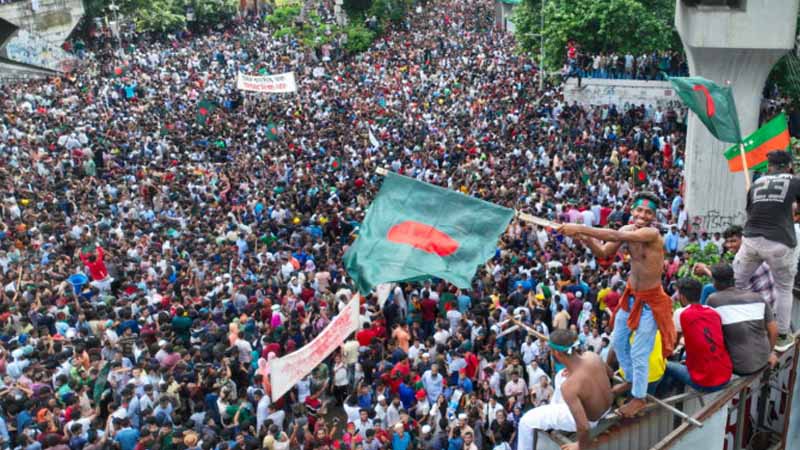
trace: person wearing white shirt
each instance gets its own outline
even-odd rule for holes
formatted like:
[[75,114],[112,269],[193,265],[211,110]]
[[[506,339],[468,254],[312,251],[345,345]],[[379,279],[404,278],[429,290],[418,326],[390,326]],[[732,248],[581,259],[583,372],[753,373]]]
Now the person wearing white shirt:
[[285,412],[281,409],[279,409],[275,403],[271,403],[267,406],[269,413],[266,419],[272,421],[272,423],[278,427],[280,431],[283,431],[283,426],[285,418]]
[[450,329],[449,331],[451,335],[454,334],[458,327],[458,325],[461,320],[462,316],[461,311],[460,313],[456,307],[447,312],[446,316],[450,324]]
[[523,361],[526,366],[535,360],[536,356],[538,353],[538,348],[532,339],[532,335],[528,335],[525,342],[521,345],[521,352],[523,357]]
[[594,213],[589,209],[586,209],[580,213],[581,215],[583,224],[588,227],[592,227],[594,225],[595,217]]
[[359,419],[355,423],[356,432],[363,438],[361,439],[366,439],[366,435],[367,431],[374,428],[373,421],[369,418],[367,410],[360,410]]
[[263,424],[265,423],[270,413],[269,410],[269,405],[271,404],[271,400],[269,396],[265,395],[263,391],[259,389],[255,391],[254,398],[257,403],[256,411],[257,427],[257,432],[261,432]]

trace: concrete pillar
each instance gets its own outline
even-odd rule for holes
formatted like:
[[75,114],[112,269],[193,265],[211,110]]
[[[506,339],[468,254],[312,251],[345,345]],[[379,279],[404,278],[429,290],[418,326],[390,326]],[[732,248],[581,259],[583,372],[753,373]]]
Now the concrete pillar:
[[[703,4],[721,2],[713,0],[687,2],[700,5],[690,6],[683,0],[677,0],[675,23],[687,56],[690,74],[712,80],[722,86],[729,82],[732,87],[743,137],[757,130],[761,96],[765,82],[773,66],[794,44],[799,0],[739,0],[736,8]],[[731,224],[743,225],[746,219],[745,204],[745,181],[743,173],[729,173],[723,153],[731,144],[723,143],[715,139],[693,113],[690,113],[686,150],[685,201],[690,221],[711,232],[721,231]]]

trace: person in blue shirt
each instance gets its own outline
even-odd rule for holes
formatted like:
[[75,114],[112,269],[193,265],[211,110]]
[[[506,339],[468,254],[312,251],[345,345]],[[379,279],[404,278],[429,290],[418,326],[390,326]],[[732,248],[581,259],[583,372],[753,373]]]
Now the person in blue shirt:
[[464,394],[471,394],[473,391],[473,384],[471,380],[467,377],[464,369],[459,370],[458,386],[463,390]]
[[452,428],[450,429],[447,450],[462,450],[464,442],[461,436],[461,430],[459,426],[453,424]]
[[415,400],[415,390],[411,387],[407,376],[404,380],[400,385],[398,389],[398,393],[403,406],[407,410],[412,407]]
[[672,225],[670,231],[665,235],[664,240],[664,247],[667,253],[671,254],[675,254],[678,250],[679,240],[679,234],[676,225]]
[[392,450],[409,450],[411,443],[411,437],[409,433],[404,430],[404,426],[402,422],[398,422],[400,423],[395,424],[393,433],[392,434]]
[[467,312],[471,307],[471,297],[464,291],[459,290],[459,295],[457,296],[458,310],[463,314]]
[[120,447],[120,450],[134,450],[139,439],[139,430],[132,428],[131,429],[129,419],[120,419],[120,425],[122,428],[114,435],[114,441],[118,443]]

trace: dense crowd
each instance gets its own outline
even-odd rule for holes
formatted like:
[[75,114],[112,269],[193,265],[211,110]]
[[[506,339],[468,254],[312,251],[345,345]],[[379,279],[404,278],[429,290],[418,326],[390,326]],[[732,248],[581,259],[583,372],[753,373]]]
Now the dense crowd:
[[[37,449],[303,449],[515,449],[518,421],[527,409],[559,399],[559,380],[547,345],[505,322],[511,314],[545,335],[554,329],[574,329],[584,350],[609,356],[609,309],[619,301],[629,264],[625,254],[597,259],[575,240],[514,221],[468,291],[439,280],[395,285],[381,307],[375,294],[361,300],[361,329],[281,400],[270,400],[270,360],[298,349],[320,333],[354,292],[341,260],[380,184],[377,166],[553,220],[613,227],[629,223],[632,192],[646,188],[658,196],[667,249],[665,285],[671,294],[690,245],[722,253],[723,238],[691,229],[681,198],[685,111],[642,105],[581,106],[565,103],[557,86],[539,92],[534,64],[513,51],[512,38],[492,30],[491,8],[483,2],[443,2],[412,13],[407,27],[389,32],[362,55],[346,55],[338,42],[312,53],[287,38],[274,39],[268,26],[256,17],[196,36],[185,32],[166,40],[136,36],[118,46],[88,44],[80,67],[70,76],[0,87],[0,165],[2,197],[0,324],[0,439],[4,448]],[[297,94],[266,96],[237,92],[234,82],[238,73],[295,71],[299,86]],[[199,102],[217,105],[198,118]]]
[[676,51],[655,51],[636,55],[631,52],[614,52],[587,53],[580,50],[578,44],[570,41],[566,49],[566,59],[563,70],[565,75],[588,78],[639,80],[666,80],[665,76],[688,76],[688,64],[683,53]]

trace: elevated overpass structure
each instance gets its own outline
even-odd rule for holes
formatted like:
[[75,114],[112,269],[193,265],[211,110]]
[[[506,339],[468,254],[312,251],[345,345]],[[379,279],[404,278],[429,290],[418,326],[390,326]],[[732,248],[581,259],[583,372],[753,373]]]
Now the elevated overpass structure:
[[83,17],[84,11],[82,0],[22,0],[0,4],[0,83],[50,75],[69,71],[75,64],[75,58],[61,47],[64,41]]

